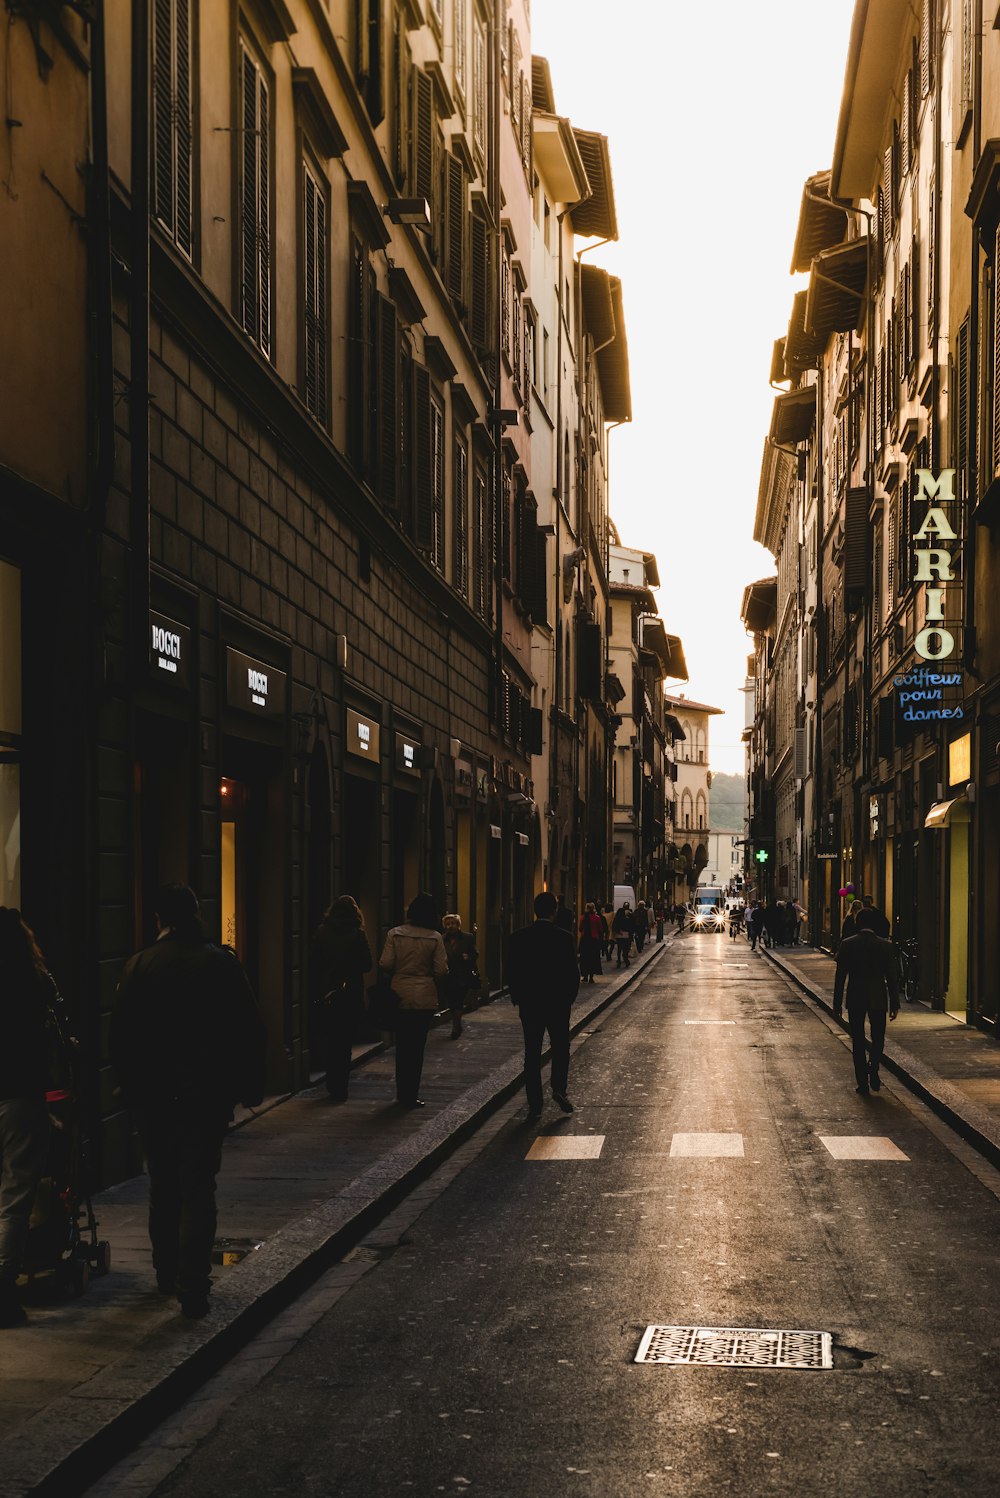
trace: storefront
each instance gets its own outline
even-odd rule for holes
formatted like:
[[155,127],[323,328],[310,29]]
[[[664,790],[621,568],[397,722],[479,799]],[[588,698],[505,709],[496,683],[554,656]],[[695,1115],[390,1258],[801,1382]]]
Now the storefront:
[[[344,712],[344,762],[340,860],[342,887],[338,892],[352,895],[362,912],[371,943],[376,946],[382,929],[382,911],[381,907],[382,835],[380,800],[381,774],[381,740],[380,709],[374,702],[355,699],[357,704],[346,706]],[[389,924],[394,923],[403,916],[393,896],[388,913]]]
[[408,904],[424,886],[421,802],[421,768],[422,754],[421,731],[413,725],[402,723],[397,716],[394,721],[393,781],[391,811],[391,875],[389,920],[392,925],[403,921]]

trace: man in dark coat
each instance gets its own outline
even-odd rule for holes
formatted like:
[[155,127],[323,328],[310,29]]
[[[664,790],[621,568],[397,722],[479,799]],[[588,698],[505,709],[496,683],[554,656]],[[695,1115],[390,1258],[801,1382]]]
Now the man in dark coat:
[[178,1295],[184,1315],[196,1319],[207,1314],[212,1251],[216,1226],[215,1186],[224,1135],[236,1103],[257,1104],[263,1096],[264,1035],[254,996],[235,953],[209,943],[199,920],[197,899],[189,888],[174,883],[160,890],[156,905],[157,941],[130,959],[121,978],[111,1032],[111,1054],[126,1102],[136,1114],[150,1181],[149,1229],[156,1280],[162,1292]]
[[866,895],[862,897],[864,909],[871,912],[875,919],[874,931],[877,936],[883,939],[889,939],[891,930],[889,921],[885,914],[875,904],[872,896]]
[[[897,1018],[899,1002],[895,954],[891,943],[875,934],[875,914],[863,909],[856,917],[856,934],[842,942],[837,957],[834,999],[834,1011],[838,1019],[842,1015],[845,985],[848,1015],[858,1093],[863,1096],[880,1089],[879,1069],[884,1045],[887,1008],[890,1020]],[[866,1058],[865,1030],[866,1017],[870,1027],[870,1055]]]
[[511,937],[508,956],[508,982],[512,1002],[518,1009],[524,1037],[524,1070],[529,1118],[538,1119],[542,1112],[541,1051],[547,1030],[551,1049],[551,1087],[553,1099],[566,1114],[575,1111],[567,1095],[569,1060],[569,1014],[580,985],[580,973],[572,936],[554,925],[558,901],[549,891],[538,894],[534,900],[535,924],[516,931]]

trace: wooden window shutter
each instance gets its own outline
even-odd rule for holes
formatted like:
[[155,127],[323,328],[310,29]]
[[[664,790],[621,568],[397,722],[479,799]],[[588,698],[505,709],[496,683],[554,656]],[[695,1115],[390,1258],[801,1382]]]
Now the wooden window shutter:
[[531,122],[532,118],[531,101],[531,88],[530,79],[522,73],[520,80],[520,85],[522,97],[521,116],[521,153],[524,164],[529,173],[531,169]]
[[152,212],[189,259],[192,248],[192,167],[193,133],[191,97],[192,48],[190,0],[154,0],[152,24]]
[[488,523],[486,478],[478,467],[475,472],[473,499],[472,532],[473,607],[481,617],[485,617],[487,612],[487,535]]
[[259,335],[259,301],[257,293],[258,265],[257,235],[259,219],[257,158],[258,144],[258,88],[259,70],[245,48],[242,53],[242,114],[240,203],[241,259],[241,319],[244,330],[256,341]]
[[408,105],[410,81],[409,76],[409,50],[403,32],[400,14],[397,10],[394,16],[392,40],[392,127],[394,180],[401,191],[405,189],[408,178]]
[[911,254],[908,270],[910,326],[910,342],[909,363],[911,367],[916,361],[919,348],[919,338],[921,307],[919,291],[920,247],[915,235],[911,244]]
[[[992,352],[993,359],[991,415],[991,449],[990,454],[993,478],[1000,472],[1000,222],[995,229],[992,274],[993,305]],[[968,374],[966,373],[964,399],[968,405]],[[968,365],[968,333],[966,333],[966,347],[965,364]]]
[[432,533],[431,558],[434,565],[439,571],[444,571],[445,555],[444,541],[445,527],[445,459],[444,436],[444,409],[438,397],[432,395],[430,402],[431,492],[432,514]]
[[922,98],[926,98],[930,91],[932,80],[933,21],[934,13],[934,0],[922,0],[919,61],[920,69],[920,92]]
[[468,589],[468,452],[464,439],[459,439],[454,446],[453,480],[454,534],[453,585],[462,596],[466,597]]
[[175,179],[174,156],[173,101],[174,9],[173,0],[155,0],[153,26],[152,86],[153,172],[153,208],[156,216],[172,233],[174,225],[174,201]]
[[349,311],[349,369],[350,373],[348,394],[349,436],[349,453],[357,468],[363,472],[365,465],[366,451],[370,357],[369,339],[368,294],[369,284],[367,256],[360,242],[355,240],[352,245]]
[[511,274],[509,257],[504,250],[501,262],[500,317],[501,351],[510,359],[510,298]]
[[489,232],[485,221],[477,215],[471,219],[471,289],[470,334],[474,346],[481,350],[488,350],[491,342],[489,335]]
[[465,266],[466,179],[464,166],[459,158],[453,155],[447,155],[447,212],[448,234],[447,259],[447,289],[453,300],[460,303],[464,302]]
[[514,382],[518,389],[522,389],[522,363],[523,349],[521,327],[521,304],[520,299],[516,294],[513,299],[512,310],[512,357]]
[[969,320],[967,316],[959,328],[956,344],[956,361],[957,409],[955,427],[956,448],[955,453],[955,465],[959,472],[961,493],[964,499],[966,491],[968,456],[969,407]]
[[893,122],[892,143],[892,198],[894,221],[898,218],[901,205],[901,184],[902,180],[901,165],[900,124],[898,120]]
[[259,182],[257,238],[258,248],[259,324],[259,346],[265,354],[270,354],[270,319],[271,311],[270,288],[270,196],[269,173],[269,89],[261,73],[259,83],[258,178]]
[[413,108],[412,129],[413,151],[413,185],[415,195],[431,204],[435,201],[434,184],[434,148],[433,91],[430,75],[416,67],[413,71]]
[[901,174],[904,178],[909,174],[911,163],[911,137],[910,133],[911,117],[911,98],[912,78],[909,71],[904,78],[901,117],[900,142]]
[[433,485],[431,439],[431,412],[430,377],[427,369],[422,365],[414,364],[414,439],[415,457],[413,538],[419,548],[430,551],[434,540]]
[[894,202],[893,177],[893,148],[891,144],[885,148],[883,160],[882,187],[884,234],[886,242],[892,237]]
[[377,294],[378,318],[377,378],[378,384],[378,495],[383,504],[394,511],[398,507],[397,462],[399,425],[398,394],[398,375],[399,365],[397,335],[397,317],[395,305],[383,295]]
[[303,173],[304,201],[303,252],[304,306],[304,357],[303,366],[304,382],[303,395],[306,406],[318,420],[325,422],[327,415],[327,320],[326,283],[328,252],[327,241],[326,201],[319,184],[309,167],[305,165]]
[[896,597],[896,583],[894,538],[896,526],[896,503],[894,499],[890,506],[886,521],[887,578],[886,597],[887,614],[891,615],[895,607]]
[[514,134],[520,150],[521,134],[521,61],[522,57],[520,41],[512,26],[512,40],[510,60],[509,89],[511,104],[511,117]]

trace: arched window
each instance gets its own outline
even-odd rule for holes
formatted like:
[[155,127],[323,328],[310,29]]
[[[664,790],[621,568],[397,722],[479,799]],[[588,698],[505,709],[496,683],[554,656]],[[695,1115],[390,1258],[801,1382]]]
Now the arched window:
[[707,800],[703,792],[699,791],[697,797],[696,810],[697,808],[697,826],[701,831],[707,827]]
[[706,755],[706,735],[704,727],[699,727],[696,732],[696,757],[698,763],[705,763]]
[[682,824],[685,829],[691,829],[694,810],[693,798],[690,790],[685,789],[682,795],[681,805],[682,817]]

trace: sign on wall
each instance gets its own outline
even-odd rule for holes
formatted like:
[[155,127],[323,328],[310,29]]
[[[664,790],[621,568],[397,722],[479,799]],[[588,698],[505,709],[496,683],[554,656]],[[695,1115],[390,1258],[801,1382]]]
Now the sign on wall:
[[190,684],[189,667],[191,651],[191,632],[189,628],[161,614],[150,611],[150,659],[152,674],[160,682],[186,689]]
[[964,718],[963,687],[959,639],[962,621],[962,586],[956,558],[960,537],[956,528],[959,522],[954,490],[954,469],[944,469],[937,477],[928,469],[916,469],[917,490],[913,497],[914,519],[919,521],[912,535],[914,561],[913,580],[920,588],[917,601],[918,617],[923,619],[912,646],[922,665],[893,678],[903,719],[912,723]]
[[420,772],[419,757],[420,743],[414,736],[396,732],[395,737],[395,767],[398,772],[419,778]]
[[285,673],[264,662],[252,658],[227,646],[227,704],[231,707],[259,716],[275,718],[283,716],[286,703],[287,678]]
[[376,721],[362,715],[351,709],[347,709],[346,718],[346,749],[349,754],[377,765],[380,757],[380,727]]

